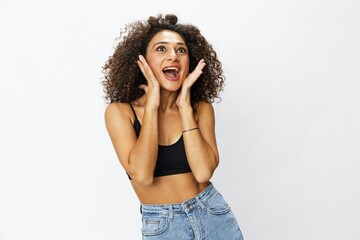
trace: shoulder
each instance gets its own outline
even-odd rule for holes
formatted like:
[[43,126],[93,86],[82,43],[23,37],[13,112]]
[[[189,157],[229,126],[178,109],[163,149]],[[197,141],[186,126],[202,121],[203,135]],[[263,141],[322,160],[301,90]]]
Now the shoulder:
[[195,112],[195,116],[198,120],[201,116],[202,117],[206,116],[204,117],[214,116],[214,109],[212,104],[208,102],[202,101],[196,104]]
[[105,112],[105,116],[109,116],[121,114],[122,115],[127,113],[131,108],[129,103],[125,103],[113,102],[115,103],[110,103],[106,108]]
[[195,112],[198,114],[200,114],[204,112],[214,112],[214,109],[212,104],[208,102],[202,101],[201,101],[196,104]]
[[105,111],[105,120],[106,124],[109,124],[113,122],[117,122],[120,123],[124,121],[133,121],[133,115],[130,103],[123,103],[113,102],[115,103],[110,103],[107,107]]

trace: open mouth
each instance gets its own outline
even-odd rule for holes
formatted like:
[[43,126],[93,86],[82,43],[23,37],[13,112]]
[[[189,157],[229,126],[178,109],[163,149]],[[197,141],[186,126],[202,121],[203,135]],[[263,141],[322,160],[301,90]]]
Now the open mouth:
[[164,68],[163,71],[164,74],[171,79],[174,79],[178,77],[179,73],[179,72],[178,68],[172,67],[167,67],[169,68]]

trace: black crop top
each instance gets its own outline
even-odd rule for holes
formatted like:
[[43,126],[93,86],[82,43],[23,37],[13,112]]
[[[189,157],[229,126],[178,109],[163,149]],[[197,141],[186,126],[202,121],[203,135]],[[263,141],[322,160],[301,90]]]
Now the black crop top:
[[[160,145],[158,147],[158,155],[154,173],[154,177],[164,176],[169,175],[192,172],[189,166],[185,151],[185,148],[183,140],[183,136],[181,135],[177,142],[171,145],[166,146]],[[139,136],[141,129],[141,125],[133,108],[130,103],[130,105],[134,113],[135,118],[134,123],[134,127],[137,137]],[[131,178],[128,174],[128,176],[131,181]]]

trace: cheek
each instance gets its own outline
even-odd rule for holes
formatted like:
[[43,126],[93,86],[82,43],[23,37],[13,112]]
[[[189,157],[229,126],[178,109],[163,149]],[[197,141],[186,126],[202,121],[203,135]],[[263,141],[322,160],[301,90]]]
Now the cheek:
[[151,56],[146,56],[146,58],[145,58],[147,63],[148,63],[149,66],[152,66],[155,61],[155,58]]
[[152,70],[153,71],[155,71],[159,65],[157,61],[156,62],[156,58],[149,57],[149,58],[146,59],[146,60],[148,64]]

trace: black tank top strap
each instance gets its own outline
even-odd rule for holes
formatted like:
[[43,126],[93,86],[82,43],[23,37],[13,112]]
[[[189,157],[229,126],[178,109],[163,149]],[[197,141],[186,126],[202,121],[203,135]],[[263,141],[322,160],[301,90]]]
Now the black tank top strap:
[[135,120],[135,121],[138,120],[136,113],[131,103],[129,103],[130,106],[134,114]]
[[132,103],[129,103],[132,110],[134,114],[134,128],[137,136],[138,138],[140,133],[141,127],[140,121],[139,121],[135,111],[132,105],[130,104]]

